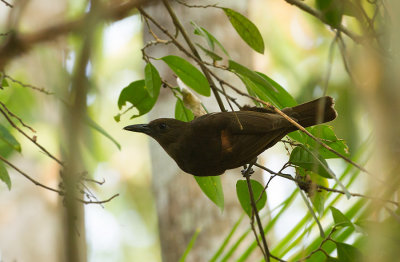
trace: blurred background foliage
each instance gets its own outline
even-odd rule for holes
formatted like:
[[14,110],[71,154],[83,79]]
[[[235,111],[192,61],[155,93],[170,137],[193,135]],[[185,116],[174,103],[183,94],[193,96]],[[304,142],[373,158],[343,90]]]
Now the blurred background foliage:
[[[105,199],[118,192],[120,196],[102,205],[85,205],[85,222],[89,261],[161,261],[160,247],[157,224],[162,217],[157,217],[151,180],[163,174],[152,175],[147,137],[123,132],[122,127],[128,124],[148,122],[147,115],[130,121],[126,114],[118,124],[113,117],[118,114],[117,102],[121,90],[131,82],[143,78],[144,63],[142,59],[143,35],[143,21],[134,9],[129,16],[119,21],[100,23],[96,25],[90,62],[85,71],[88,77],[87,114],[103,131],[90,127],[86,129],[81,149],[88,177],[105,182],[101,185],[89,184],[90,189],[99,200]],[[248,1],[246,16],[257,25],[265,41],[266,51],[264,55],[251,52],[253,69],[264,73],[279,83],[300,103],[324,95],[326,76],[330,74],[326,93],[334,97],[339,117],[332,123],[337,136],[347,142],[351,156],[362,165],[367,164],[370,149],[368,139],[372,132],[371,121],[360,93],[346,72],[340,52],[332,42],[335,35],[328,26],[284,1]],[[56,40],[35,46],[31,51],[12,60],[4,70],[7,84],[0,92],[0,100],[12,112],[37,131],[32,133],[43,146],[59,157],[64,147],[61,134],[74,131],[65,126],[63,113],[64,103],[78,50],[83,40],[79,34],[69,34]],[[4,183],[0,183],[0,232],[0,260],[5,261],[60,261],[63,253],[61,222],[62,198],[33,185],[12,169],[8,169],[13,186],[9,191]],[[280,217],[271,223],[267,234],[272,243],[272,252],[278,257],[298,259],[307,255],[319,245],[317,229],[298,193],[295,197],[291,192],[298,192],[293,182],[277,179],[268,189],[268,212],[262,213],[269,218]],[[75,0],[66,1],[33,0],[23,1],[23,11],[18,18],[17,28],[22,32],[33,32],[60,21],[77,18],[88,11],[88,2]],[[0,154],[42,183],[56,188],[59,182],[59,167],[7,123],[4,119],[0,119],[0,124],[6,127],[21,144],[22,152],[17,152],[0,141]],[[342,174],[343,184],[351,185],[351,191],[364,192],[367,183],[365,175],[358,176],[358,171],[340,160],[329,160],[329,164],[336,174]],[[326,202],[346,210],[346,215],[353,219],[365,216],[366,201],[354,198],[348,201],[336,194],[328,193]],[[232,233],[237,244],[241,236],[248,238],[234,257],[240,261],[245,261],[254,249],[253,237],[245,220],[243,228]],[[274,170],[278,169],[289,157],[281,144],[263,155],[265,165]],[[338,238],[361,247],[364,240],[351,229],[345,227],[339,230]],[[12,19],[8,18],[13,9],[0,1],[0,32],[5,34]],[[343,21],[347,28],[356,32],[361,31],[354,18],[346,16]],[[227,248],[217,256],[219,261],[231,260],[230,252],[238,251],[233,244],[231,251]],[[361,54],[357,45],[345,37],[348,53]],[[332,220],[330,211],[326,210],[320,222],[327,226]],[[171,109],[159,117],[173,117],[175,104],[171,104]],[[31,86],[48,90],[51,95],[35,90]],[[312,261],[322,261],[323,255],[318,253]],[[0,43],[4,43],[9,36],[1,35]],[[231,39],[219,39],[222,44],[228,43]],[[304,1],[313,7],[315,1]],[[367,11],[372,12],[372,8],[365,3]],[[162,96],[171,95],[162,90]]]

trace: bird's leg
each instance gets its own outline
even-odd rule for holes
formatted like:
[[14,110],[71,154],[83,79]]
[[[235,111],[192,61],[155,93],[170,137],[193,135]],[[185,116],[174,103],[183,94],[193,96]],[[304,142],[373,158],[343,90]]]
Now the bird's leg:
[[249,176],[254,173],[254,169],[253,171],[252,167],[257,161],[257,157],[254,158],[254,159],[249,162],[249,164],[243,166],[243,170],[241,170],[241,172],[244,177]]

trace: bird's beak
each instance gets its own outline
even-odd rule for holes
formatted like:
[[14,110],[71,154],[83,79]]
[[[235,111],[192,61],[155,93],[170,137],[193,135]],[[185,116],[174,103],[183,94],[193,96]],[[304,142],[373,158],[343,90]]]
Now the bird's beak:
[[139,124],[135,125],[130,125],[123,128],[125,130],[136,132],[139,132],[144,133],[149,135],[151,130],[150,129],[148,125],[146,124]]

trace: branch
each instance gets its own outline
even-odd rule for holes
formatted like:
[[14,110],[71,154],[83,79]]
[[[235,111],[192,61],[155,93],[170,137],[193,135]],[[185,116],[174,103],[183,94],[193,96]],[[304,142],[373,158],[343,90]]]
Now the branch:
[[22,171],[18,168],[3,157],[0,154],[0,160],[2,161],[24,176],[26,178],[36,185],[37,186],[41,187],[46,189],[57,193],[60,195],[65,195],[65,193],[64,192],[47,186],[37,181],[24,172]]
[[[314,9],[308,5],[301,1],[297,0],[284,0],[289,4],[294,5],[306,12],[317,18],[323,22],[325,23],[325,21],[322,13]],[[352,39],[352,40],[358,44],[366,44],[366,42],[362,36],[357,35],[350,31],[342,25],[341,24],[338,26],[328,25],[342,32]]]
[[26,88],[30,88],[37,91],[41,92],[48,95],[52,95],[53,93],[49,91],[48,91],[44,88],[40,88],[29,84],[25,84],[18,80],[13,79],[11,76],[4,74],[4,78],[6,78],[12,81],[13,82],[18,84]]
[[[90,18],[88,13],[84,13],[86,14],[74,20],[68,21],[54,25],[33,33],[21,33],[16,32],[12,33],[4,44],[0,48],[0,69],[4,68],[7,63],[13,58],[26,52],[36,44],[54,39],[60,36],[71,32],[85,29],[85,26]],[[110,3],[104,6],[97,14],[97,19],[101,19],[113,21],[120,20],[129,15],[132,9],[144,4],[148,4],[151,0],[130,0],[128,1],[118,0],[110,1]]]
[[[251,184],[250,178],[252,170],[252,164],[249,164],[247,168],[247,169],[244,170],[243,175],[246,179],[247,184],[249,192],[251,205],[252,207],[252,211],[255,215],[263,245],[263,250],[260,245],[260,247],[266,261],[267,262],[271,261],[270,260],[270,252],[267,244],[262,225],[258,212],[256,205],[256,204],[253,191]],[[254,231],[257,242],[258,242],[258,238],[256,233],[254,229]]]
[[213,81],[208,71],[210,71],[205,66],[202,61],[200,56],[190,39],[175,13],[169,4],[168,0],[162,0],[170,15],[172,19],[174,24],[177,28],[182,34],[182,35],[195,57],[199,60],[198,64],[203,72],[208,81],[216,99],[221,111],[226,111],[220,96],[216,89],[215,83]]
[[[302,180],[294,178],[290,175],[279,172],[275,172],[266,167],[261,165],[255,162],[254,166],[256,166],[266,171],[271,174],[282,177],[295,182],[302,186],[306,187],[310,184]],[[363,194],[349,192],[350,195],[356,197],[360,197],[372,200],[388,203],[396,205],[398,207],[400,207],[400,203],[395,201],[381,198],[368,196]],[[330,188],[317,184],[315,184],[316,188],[318,189],[341,194],[345,195],[347,193],[346,192],[336,189]]]
[[14,6],[6,1],[5,0],[1,0],[1,2],[2,2],[7,6],[11,8],[15,7]]
[[[2,113],[6,119],[16,130],[27,138],[38,147],[47,155],[54,160],[59,164],[64,167],[64,163],[53,155],[45,148],[36,141],[36,137],[34,137],[32,138],[23,131],[12,121],[4,110],[0,108],[1,115]],[[6,106],[2,103],[0,104],[4,107]]]

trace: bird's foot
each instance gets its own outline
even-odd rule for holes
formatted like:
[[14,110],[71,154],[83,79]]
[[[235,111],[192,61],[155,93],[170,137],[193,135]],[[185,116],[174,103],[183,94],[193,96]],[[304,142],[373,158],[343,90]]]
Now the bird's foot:
[[241,172],[244,177],[249,176],[254,173],[254,171],[251,164],[250,165],[246,165],[243,167],[243,171],[242,169]]

